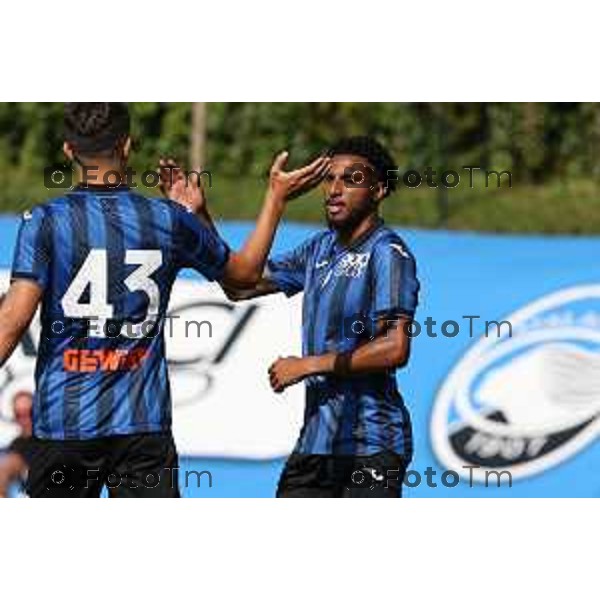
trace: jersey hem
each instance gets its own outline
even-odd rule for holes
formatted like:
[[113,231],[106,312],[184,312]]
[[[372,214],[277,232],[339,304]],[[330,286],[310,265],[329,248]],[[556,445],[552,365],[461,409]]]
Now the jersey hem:
[[100,432],[79,431],[75,436],[49,434],[48,432],[38,430],[34,428],[33,436],[38,439],[55,441],[78,440],[85,440],[98,439],[108,437],[124,435],[138,435],[146,433],[167,433],[171,431],[171,425],[143,424],[129,425],[131,426],[111,428]]

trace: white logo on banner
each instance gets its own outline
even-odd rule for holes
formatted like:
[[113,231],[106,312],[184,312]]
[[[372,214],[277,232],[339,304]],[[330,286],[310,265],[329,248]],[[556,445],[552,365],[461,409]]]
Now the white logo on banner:
[[[168,322],[164,327],[174,408],[173,427],[179,452],[186,456],[244,457],[264,459],[288,455],[297,439],[303,416],[303,385],[290,387],[282,396],[275,395],[269,385],[267,369],[278,356],[299,355],[301,351],[301,296],[286,299],[283,293],[238,304],[229,303],[217,285],[181,279],[174,286],[169,313],[173,317],[171,337]],[[33,390],[33,378],[40,325],[37,317],[15,353],[0,372],[0,448],[5,447],[18,432],[12,419],[11,399],[17,390]],[[9,280],[4,272],[0,283],[5,289]],[[185,334],[185,321],[189,322],[187,338]],[[206,322],[210,322],[212,331],[210,336]],[[200,328],[191,321],[203,323]]]
[[478,341],[453,368],[436,397],[432,415],[431,430],[433,449],[443,464],[458,471],[466,466],[481,467],[472,471],[474,479],[484,480],[487,469],[509,469],[514,479],[534,475],[561,463],[595,440],[600,429],[600,284],[565,289],[546,296],[522,308],[506,318],[512,325],[512,337],[506,324],[502,326],[500,338],[496,333],[496,326],[490,329],[489,336]]

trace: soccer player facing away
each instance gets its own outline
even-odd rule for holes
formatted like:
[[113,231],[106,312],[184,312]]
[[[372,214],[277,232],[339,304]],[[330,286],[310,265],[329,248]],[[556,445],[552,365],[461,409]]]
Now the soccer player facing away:
[[306,386],[306,402],[304,422],[298,441],[281,477],[276,495],[284,497],[399,497],[406,468],[412,457],[412,441],[409,415],[397,387],[395,371],[408,363],[410,347],[409,325],[416,309],[419,289],[414,258],[406,244],[379,216],[380,204],[395,188],[393,160],[386,149],[369,137],[342,139],[331,148],[332,165],[325,179],[325,213],[329,229],[315,235],[290,252],[269,260],[263,279],[252,291],[229,290],[228,296],[235,301],[280,291],[290,296],[303,291],[303,357],[279,358],[269,369],[271,385],[277,393],[303,380]]
[[[86,173],[85,184],[24,214],[17,239],[11,285],[0,310],[0,366],[4,364],[29,325],[40,302],[42,326],[36,372],[36,389],[33,405],[33,435],[39,448],[29,465],[27,492],[32,497],[57,496],[98,497],[104,484],[115,497],[178,497],[177,455],[171,432],[171,401],[165,353],[164,324],[172,286],[180,269],[193,268],[207,278],[243,288],[258,282],[287,199],[320,181],[329,161],[321,157],[303,169],[285,173],[286,154],[279,155],[272,168],[265,200],[254,230],[240,252],[234,252],[194,214],[169,199],[147,199],[123,184],[114,187],[115,180],[123,181],[131,145],[129,112],[126,103],[65,103],[65,154],[80,166],[80,176]],[[179,185],[180,202],[197,193],[198,182],[190,181],[184,190]]]

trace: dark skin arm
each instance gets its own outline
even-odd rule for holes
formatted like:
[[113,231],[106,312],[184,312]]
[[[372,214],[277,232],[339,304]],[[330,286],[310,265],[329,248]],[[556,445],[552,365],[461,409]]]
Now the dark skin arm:
[[276,284],[267,278],[263,277],[254,287],[245,289],[234,287],[228,287],[225,283],[221,282],[221,286],[225,294],[230,301],[235,302],[242,301],[273,294],[281,291]]
[[[330,159],[324,156],[320,157],[305,167],[291,171],[284,171],[288,156],[288,152],[283,152],[275,160],[269,174],[269,183],[264,201],[254,229],[240,251],[231,253],[222,282],[222,287],[239,290],[254,289],[261,281],[267,258],[278,226],[288,201],[304,193],[319,183],[327,173],[330,165]],[[206,201],[197,176],[189,179],[180,178],[174,182],[169,192],[169,198],[191,209],[203,223],[214,226],[206,208]]]
[[21,338],[29,326],[35,314],[42,297],[44,291],[35,283],[24,279],[13,281],[0,306],[0,368],[9,359]]
[[410,337],[405,334],[405,324],[411,321],[406,318],[400,318],[390,325],[386,322],[381,322],[378,327],[378,335],[373,339],[359,347],[350,353],[329,353],[317,356],[293,357],[280,358],[271,365],[268,371],[271,385],[275,393],[281,393],[288,387],[295,384],[312,375],[334,374],[341,377],[380,372],[405,366],[408,361],[410,353]]

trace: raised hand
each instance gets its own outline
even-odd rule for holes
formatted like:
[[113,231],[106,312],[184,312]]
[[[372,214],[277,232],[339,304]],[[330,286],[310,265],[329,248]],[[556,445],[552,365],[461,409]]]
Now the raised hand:
[[320,183],[327,173],[331,164],[331,159],[326,156],[321,156],[306,166],[292,171],[284,171],[289,155],[287,151],[279,154],[276,158],[270,170],[269,179],[269,190],[277,196],[286,200],[290,200],[303,194]]
[[198,214],[206,211],[206,199],[199,174],[202,170],[199,168],[189,173],[184,172],[174,159],[161,159],[159,163],[160,189],[165,196],[189,209],[194,213]]

